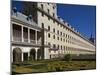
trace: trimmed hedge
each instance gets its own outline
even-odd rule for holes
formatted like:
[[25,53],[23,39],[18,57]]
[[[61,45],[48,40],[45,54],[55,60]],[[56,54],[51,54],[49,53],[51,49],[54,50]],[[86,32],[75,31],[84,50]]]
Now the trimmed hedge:
[[65,61],[71,61],[72,59],[71,54],[66,54],[63,59]]

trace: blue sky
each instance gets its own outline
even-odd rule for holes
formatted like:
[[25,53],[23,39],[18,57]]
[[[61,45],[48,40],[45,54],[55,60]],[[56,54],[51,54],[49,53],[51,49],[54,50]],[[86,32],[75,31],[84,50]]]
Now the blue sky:
[[57,4],[57,7],[58,15],[61,17],[75,28],[80,32],[81,32],[81,34],[88,38],[89,38],[91,34],[91,32],[94,38],[96,34],[96,32],[95,34],[96,22],[96,7],[94,6],[82,5],[78,5],[64,4]]
[[[95,34],[96,20],[96,7],[94,6],[82,5],[78,5],[64,4],[57,4],[57,12],[58,16],[59,16],[69,23],[69,24],[79,31],[82,35],[88,38],[89,38],[91,34],[91,32],[94,38],[96,34],[96,32]],[[23,7],[23,3],[21,2],[13,2],[12,6],[13,6],[17,7],[18,11],[20,11],[21,12]]]

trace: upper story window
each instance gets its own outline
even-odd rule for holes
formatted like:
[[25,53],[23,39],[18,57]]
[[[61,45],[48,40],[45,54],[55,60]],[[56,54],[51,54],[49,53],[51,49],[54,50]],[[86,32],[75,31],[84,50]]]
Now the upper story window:
[[63,25],[63,30],[65,28]]
[[59,35],[59,30],[57,30],[57,34]]
[[42,3],[41,6],[42,10],[44,8]]
[[49,47],[51,46],[50,42],[48,43]]
[[44,28],[44,23],[42,23],[42,28]]
[[67,35],[66,33],[66,37],[67,39]]
[[48,33],[48,37],[50,38],[50,33]]
[[64,38],[65,37],[65,33],[63,33]]
[[55,23],[55,20],[53,20],[53,23]]
[[57,22],[58,27],[59,25],[59,23]]
[[50,20],[50,17],[48,17],[48,20]]
[[48,26],[48,30],[50,31],[50,26]]
[[55,14],[53,12],[53,17],[55,17]]
[[53,35],[53,39],[55,39],[55,35]]
[[57,45],[53,44],[53,48],[56,48],[56,46]]
[[67,47],[66,45],[66,49],[67,51]]
[[62,44],[61,46],[61,51],[62,49]]
[[71,40],[71,35],[70,38]]
[[62,37],[61,40],[62,42]]
[[66,42],[67,44],[67,40],[66,38]]
[[65,39],[62,40],[65,42]]
[[59,26],[62,27],[62,25]]
[[62,32],[60,32],[60,35],[62,35]]
[[55,28],[53,28],[53,32],[55,33]]
[[59,50],[59,46],[58,44],[58,48]]
[[41,12],[42,16],[44,16],[44,14],[45,13]]
[[51,10],[47,9],[49,15],[50,12],[50,11]]
[[69,43],[69,39],[67,42]]
[[59,37],[56,38],[59,40]]
[[69,35],[67,35],[67,38],[69,38]]
[[53,6],[53,9],[55,9],[55,6]]
[[64,49],[65,51],[65,47],[64,45]]

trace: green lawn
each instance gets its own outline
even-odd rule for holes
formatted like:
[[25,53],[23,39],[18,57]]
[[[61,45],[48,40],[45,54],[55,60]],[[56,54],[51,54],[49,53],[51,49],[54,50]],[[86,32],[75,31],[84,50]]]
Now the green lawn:
[[49,72],[53,72],[58,71],[56,72],[63,71],[69,71],[78,70],[82,70],[95,69],[96,67],[96,62],[94,61],[68,61],[54,60],[42,60],[40,61],[33,61],[23,62],[15,64],[13,62],[12,67],[13,74],[14,73],[40,73]]

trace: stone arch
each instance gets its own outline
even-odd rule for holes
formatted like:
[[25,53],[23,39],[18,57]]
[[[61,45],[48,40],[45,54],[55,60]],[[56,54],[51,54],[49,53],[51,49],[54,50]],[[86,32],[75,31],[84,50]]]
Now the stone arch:
[[21,62],[22,60],[22,50],[19,48],[14,48],[13,51],[13,62]]
[[35,60],[36,57],[35,56],[36,52],[34,48],[33,47],[30,51],[30,60]]

